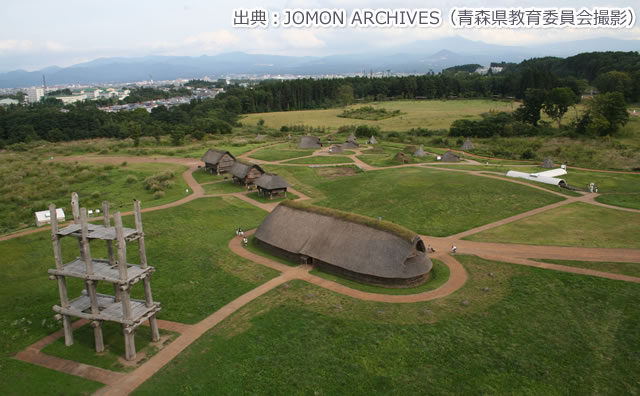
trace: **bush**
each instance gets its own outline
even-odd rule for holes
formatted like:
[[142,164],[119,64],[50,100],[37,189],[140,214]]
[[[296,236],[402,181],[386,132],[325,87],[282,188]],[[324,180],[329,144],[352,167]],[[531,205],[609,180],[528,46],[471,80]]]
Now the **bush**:
[[164,197],[165,194],[164,191],[156,191],[153,196],[154,199],[159,199],[163,197]]
[[137,182],[138,181],[136,176],[134,175],[129,175],[128,177],[127,175],[126,182],[128,184],[132,184]]
[[121,167],[123,167],[127,165],[127,161],[123,161],[121,164]]
[[376,126],[361,125],[356,128],[355,133],[356,137],[360,137],[367,138],[371,136],[375,136],[378,137],[381,135],[380,132],[380,128]]
[[91,198],[95,199],[99,199],[100,197],[100,193],[99,191],[95,191],[91,193]]

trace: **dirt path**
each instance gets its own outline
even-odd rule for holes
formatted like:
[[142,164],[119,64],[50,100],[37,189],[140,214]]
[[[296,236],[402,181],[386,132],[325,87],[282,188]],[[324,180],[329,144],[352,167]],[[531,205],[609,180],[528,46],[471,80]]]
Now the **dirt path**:
[[[565,200],[488,224],[445,238],[422,236],[422,238],[436,249],[436,253],[430,255],[441,260],[450,268],[450,279],[438,289],[412,295],[387,295],[363,292],[310,274],[311,266],[290,267],[250,252],[242,247],[240,238],[234,238],[228,245],[233,252],[254,262],[280,271],[281,275],[240,296],[197,324],[190,325],[161,321],[161,326],[182,333],[177,339],[131,373],[118,373],[42,354],[40,349],[62,335],[61,331],[43,339],[15,356],[22,360],[104,383],[106,386],[96,393],[102,395],[119,395],[128,394],[148,379],[206,332],[243,306],[285,282],[294,279],[299,279],[357,299],[390,303],[408,303],[431,300],[449,295],[463,286],[468,278],[467,270],[451,255],[447,254],[451,245],[456,244],[459,253],[469,254],[493,260],[560,271],[637,283],[640,283],[639,278],[593,270],[539,262],[534,259],[629,262],[640,263],[640,250],[561,247],[489,243],[465,241],[460,238],[534,215],[573,202],[581,202],[631,212],[640,212],[634,209],[627,209],[599,203],[593,199],[598,195],[584,195],[580,197],[569,197],[543,188],[513,180],[506,180],[562,196]],[[192,173],[201,164],[200,160],[185,158],[110,157],[63,157],[62,161],[89,161],[107,164],[157,162],[184,165],[189,167],[182,175],[191,190],[191,194],[177,201],[160,206],[143,209],[143,212],[161,210],[177,206],[205,196],[204,189],[194,179]],[[365,171],[411,167],[422,167],[461,172],[503,180],[501,177],[483,174],[479,172],[429,166],[429,164],[410,164],[387,167],[373,167],[356,158],[356,154],[348,156]],[[261,203],[249,198],[243,192],[217,195],[230,195],[268,211],[274,210],[278,203]],[[47,230],[48,226],[0,237],[0,241]],[[300,191],[289,189],[303,200],[311,199]],[[247,159],[250,154],[269,146],[262,146],[238,157]]]

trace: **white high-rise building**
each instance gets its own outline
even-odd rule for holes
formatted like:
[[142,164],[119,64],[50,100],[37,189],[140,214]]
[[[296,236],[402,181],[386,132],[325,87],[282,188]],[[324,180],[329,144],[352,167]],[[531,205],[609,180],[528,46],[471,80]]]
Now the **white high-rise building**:
[[42,88],[30,88],[26,90],[27,95],[27,99],[29,103],[35,103],[40,101],[40,100],[44,95],[44,89]]

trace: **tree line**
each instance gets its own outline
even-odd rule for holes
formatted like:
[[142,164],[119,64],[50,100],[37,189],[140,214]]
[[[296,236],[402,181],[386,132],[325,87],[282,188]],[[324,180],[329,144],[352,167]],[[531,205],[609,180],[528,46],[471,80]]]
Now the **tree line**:
[[[372,78],[354,77],[339,79],[301,79],[281,81],[268,80],[246,87],[231,85],[214,99],[198,100],[168,109],[162,106],[153,109],[150,113],[142,109],[129,112],[107,113],[98,110],[96,102],[87,102],[64,106],[54,97],[34,105],[0,108],[0,146],[39,139],[57,141],[104,137],[124,138],[131,137],[138,143],[140,136],[160,136],[170,134],[175,144],[180,144],[186,134],[198,139],[209,133],[230,133],[240,114],[247,113],[325,108],[350,104],[359,101],[370,101],[394,99],[419,99],[513,97],[522,100],[523,105],[511,115],[487,116],[488,123],[500,122],[509,127],[491,130],[514,136],[540,133],[538,126],[541,109],[561,127],[563,115],[578,102],[588,86],[593,85],[601,94],[574,127],[579,133],[596,135],[611,134],[625,122],[626,111],[621,111],[627,101],[640,101],[640,55],[636,52],[603,52],[582,54],[567,58],[540,58],[528,60],[518,64],[499,64],[504,67],[503,73],[483,75],[468,72],[472,67],[463,67],[438,74],[431,73],[417,76]],[[166,92],[148,88],[139,88],[126,101],[142,101],[186,93],[182,89]],[[466,119],[452,125],[452,134],[464,133],[468,136],[480,136],[487,133],[489,124],[476,125]],[[189,83],[194,86],[211,86],[208,82],[194,80]]]

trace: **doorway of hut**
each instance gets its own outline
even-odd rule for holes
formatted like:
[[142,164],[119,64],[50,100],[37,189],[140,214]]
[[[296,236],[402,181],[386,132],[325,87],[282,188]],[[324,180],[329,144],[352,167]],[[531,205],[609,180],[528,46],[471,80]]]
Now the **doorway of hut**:
[[300,257],[300,264],[304,264],[311,265],[313,264],[313,258],[308,256],[302,255]]

